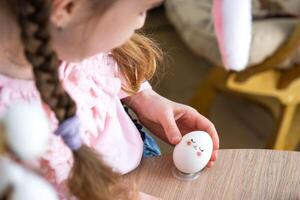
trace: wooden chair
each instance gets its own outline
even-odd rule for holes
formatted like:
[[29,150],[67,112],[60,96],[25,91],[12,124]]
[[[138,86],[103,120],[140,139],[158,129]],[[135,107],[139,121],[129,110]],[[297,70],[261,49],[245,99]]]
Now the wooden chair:
[[[261,63],[250,67],[239,73],[225,71],[224,67],[214,67],[205,81],[200,86],[192,100],[191,105],[204,115],[208,116],[217,93],[221,92],[232,95],[237,95],[243,98],[245,98],[261,105],[268,109],[272,114],[277,125],[275,133],[268,141],[267,148],[277,149],[278,150],[296,150],[300,140],[300,129],[298,129],[299,132],[291,131],[296,124],[292,122],[296,116],[295,113],[296,109],[300,102],[300,64],[296,64],[285,71],[276,68],[294,53],[300,46],[300,22],[296,27],[293,33],[285,44],[284,44],[275,52]],[[274,104],[270,99],[274,99],[278,102]]]

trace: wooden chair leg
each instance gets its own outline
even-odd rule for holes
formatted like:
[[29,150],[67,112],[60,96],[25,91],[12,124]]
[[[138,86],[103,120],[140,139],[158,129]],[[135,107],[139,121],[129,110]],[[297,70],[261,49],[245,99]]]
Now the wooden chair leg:
[[267,147],[268,148],[278,150],[284,150],[286,149],[286,145],[288,134],[290,130],[291,125],[295,111],[297,106],[294,104],[289,105],[283,106],[280,118],[279,118],[277,126],[278,128],[275,134],[275,135],[271,140]]
[[294,151],[298,149],[298,147],[300,144],[300,129],[299,124],[300,116],[298,112],[298,107],[297,105],[297,110],[291,126],[290,130],[289,130],[285,146],[285,149],[288,150]]
[[281,72],[281,76],[277,85],[277,88],[280,89],[284,89],[288,87],[293,81],[300,78],[300,64],[299,64],[292,66],[290,69],[284,70]]
[[190,105],[193,107],[204,116],[208,117],[216,96],[217,90],[217,85],[220,84],[224,85],[226,77],[228,72],[225,71],[224,68],[220,67],[216,67],[214,68],[213,68],[208,77],[205,81],[201,83],[200,87],[197,89],[196,93],[192,99]]

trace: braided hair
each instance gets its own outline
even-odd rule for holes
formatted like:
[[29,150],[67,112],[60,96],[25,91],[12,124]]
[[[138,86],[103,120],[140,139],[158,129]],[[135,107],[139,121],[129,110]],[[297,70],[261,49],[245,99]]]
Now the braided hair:
[[[76,116],[76,104],[64,89],[60,81],[58,72],[59,60],[51,44],[50,23],[51,4],[52,0],[14,0],[18,22],[20,29],[21,37],[24,48],[25,55],[27,59],[33,67],[33,71],[37,88],[40,93],[42,101],[50,107],[58,120],[60,126],[62,125],[69,119]],[[80,200],[101,200],[120,199],[122,194],[122,199],[132,199],[132,193],[127,192],[128,190],[119,185],[119,175],[113,172],[111,168],[107,166],[100,160],[100,156],[95,152],[84,144],[80,144],[75,148],[71,148],[73,153],[74,163],[69,178],[68,183],[70,191],[74,195]],[[63,140],[66,142],[69,136]]]

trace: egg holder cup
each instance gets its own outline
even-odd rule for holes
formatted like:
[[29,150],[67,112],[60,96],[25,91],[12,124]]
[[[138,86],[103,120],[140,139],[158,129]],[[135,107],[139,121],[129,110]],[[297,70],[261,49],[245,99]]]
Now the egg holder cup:
[[173,154],[173,160],[174,166],[172,170],[172,173],[175,178],[182,181],[192,181],[198,178],[201,172],[205,167],[208,163],[211,157],[213,150],[213,144],[211,136],[207,133],[203,131],[194,131],[189,133],[188,133],[182,137],[181,141],[174,147]]
[[177,179],[181,181],[191,181],[195,180],[200,176],[200,172],[194,173],[186,173],[179,171],[175,166],[172,171],[173,176]]

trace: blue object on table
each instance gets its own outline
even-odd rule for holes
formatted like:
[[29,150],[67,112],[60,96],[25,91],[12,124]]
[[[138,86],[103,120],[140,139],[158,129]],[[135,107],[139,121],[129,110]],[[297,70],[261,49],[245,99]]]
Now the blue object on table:
[[123,104],[124,108],[126,112],[133,122],[137,128],[141,135],[144,145],[143,158],[153,157],[158,156],[162,155],[161,154],[160,148],[157,143],[152,136],[145,131],[143,125],[129,113],[129,108],[127,107]]

